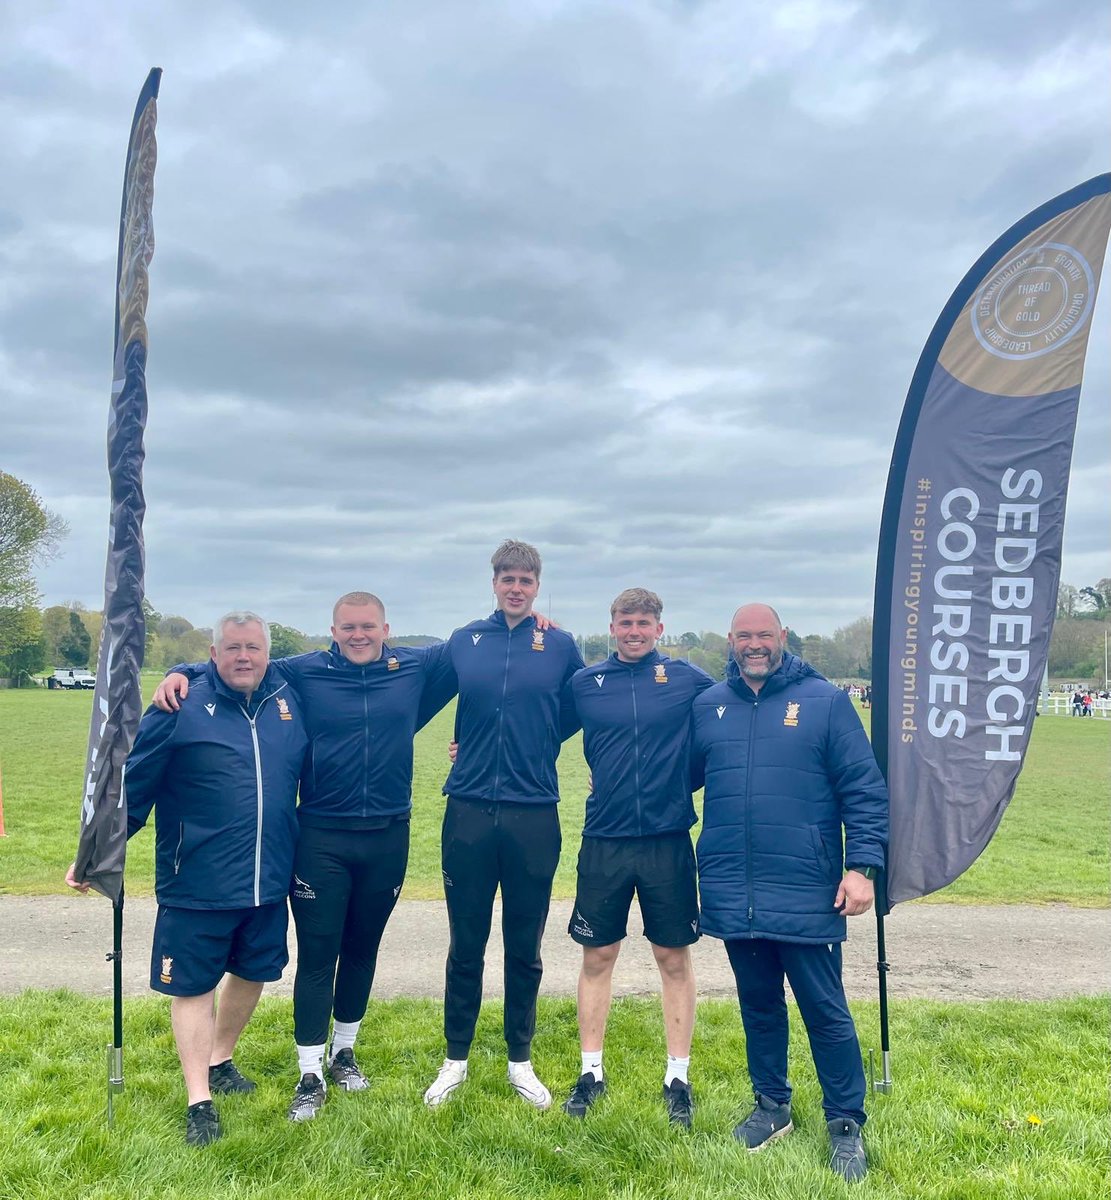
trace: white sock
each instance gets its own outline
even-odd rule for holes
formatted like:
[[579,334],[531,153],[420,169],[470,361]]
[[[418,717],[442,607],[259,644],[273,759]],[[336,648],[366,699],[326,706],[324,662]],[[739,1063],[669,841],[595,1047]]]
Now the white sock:
[[518,1061],[508,1060],[508,1069],[510,1074],[515,1074],[519,1071],[527,1068],[532,1069],[531,1059],[527,1059],[522,1061]]
[[353,1049],[362,1020],[351,1022],[342,1022],[335,1020],[333,1026],[333,1034],[329,1062],[333,1060],[337,1052],[344,1049]]
[[592,1074],[596,1081],[603,1080],[602,1050],[581,1052],[581,1074]]
[[688,1074],[690,1060],[689,1056],[681,1058],[669,1055],[667,1059],[667,1065],[664,1082],[666,1086],[677,1080],[683,1083],[689,1083]]
[[307,1074],[315,1075],[323,1081],[324,1076],[323,1063],[326,1048],[325,1044],[310,1046],[298,1045],[296,1046],[299,1071],[302,1077]]

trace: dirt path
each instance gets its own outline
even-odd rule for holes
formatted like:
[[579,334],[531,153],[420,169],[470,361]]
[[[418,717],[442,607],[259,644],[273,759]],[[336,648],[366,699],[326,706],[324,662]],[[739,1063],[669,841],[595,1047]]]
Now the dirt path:
[[[891,996],[960,1000],[1043,999],[1111,991],[1111,910],[1045,906],[918,905],[901,905],[886,921]],[[111,995],[111,970],[104,955],[111,947],[111,906],[102,897],[24,897],[0,896],[0,993],[15,994],[27,988],[67,988],[93,995]],[[402,901],[385,934],[373,993],[382,998],[405,996],[442,997],[447,937],[446,907],[440,901]],[[570,901],[554,901],[544,943],[544,995],[574,995],[581,951],[566,934]],[[125,906],[124,987],[128,995],[146,994],[155,902],[132,898]],[[851,998],[873,998],[876,993],[875,920],[871,915],[850,921],[850,939],[845,952],[845,983]],[[615,973],[616,995],[656,994],[659,977],[634,910],[628,941]],[[720,942],[706,937],[694,949],[700,995],[734,996],[733,980]],[[496,913],[486,972],[486,995],[501,996],[500,913]],[[267,991],[273,994],[291,994],[293,969]]]

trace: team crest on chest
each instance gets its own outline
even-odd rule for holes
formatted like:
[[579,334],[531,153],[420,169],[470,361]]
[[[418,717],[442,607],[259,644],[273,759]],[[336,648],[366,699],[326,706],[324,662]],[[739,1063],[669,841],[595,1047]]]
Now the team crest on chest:
[[543,631],[537,629],[533,631],[531,649],[535,651],[545,651],[544,639],[544,635]]
[[799,702],[788,702],[783,722],[784,726],[797,727],[800,707]]
[[668,683],[665,664],[661,663],[657,663],[655,666],[655,682],[658,684],[664,684]]
[[400,663],[395,656],[391,656],[387,661],[387,671],[395,671],[399,670]]
[[717,716],[719,720],[723,717],[723,715],[726,710],[726,706],[722,705],[718,705],[716,709]]
[[287,700],[283,697],[278,697],[276,702],[280,719],[286,721],[291,721],[293,718]]
[[601,688],[605,681],[605,674],[597,674],[593,677],[598,687]]

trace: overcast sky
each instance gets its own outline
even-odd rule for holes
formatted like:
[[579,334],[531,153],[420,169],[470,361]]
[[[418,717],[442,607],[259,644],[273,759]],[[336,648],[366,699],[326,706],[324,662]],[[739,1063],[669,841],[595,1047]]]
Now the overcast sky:
[[[243,605],[307,631],[325,631],[335,595],[359,587],[382,595],[395,632],[440,634],[491,609],[489,554],[507,535],[535,542],[544,556],[542,605],[576,633],[604,630],[612,595],[633,584],[661,592],[668,631],[724,629],[737,602],[766,599],[800,632],[829,632],[870,611],[878,522],[893,439],[916,360],[945,301],[982,250],[1032,207],[1109,167],[1109,10],[1104,0],[780,2],[457,0],[49,3],[5,3],[0,21],[0,257],[0,467],[26,480],[71,526],[62,554],[39,574],[44,600],[101,606],[108,517],[105,454],[120,186],[132,109],[149,67],[163,66],[150,293],[146,491],[147,593],[157,609],[208,625],[219,611]],[[1065,533],[1063,578],[1081,587],[1111,573],[1111,380],[1107,281],[1093,321]]]

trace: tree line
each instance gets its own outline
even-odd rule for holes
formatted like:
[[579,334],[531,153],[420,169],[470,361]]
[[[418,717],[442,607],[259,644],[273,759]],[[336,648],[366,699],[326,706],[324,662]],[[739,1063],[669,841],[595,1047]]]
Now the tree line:
[[[0,679],[28,683],[35,674],[65,666],[95,669],[102,617],[77,602],[41,608],[33,570],[52,558],[67,530],[64,522],[23,482],[0,470]],[[1103,681],[1105,664],[1105,638],[1111,627],[1111,577],[1090,586],[1060,585],[1049,655],[1050,676],[1078,681]],[[805,659],[830,680],[871,681],[872,619],[861,617],[829,635],[787,633],[788,650]],[[146,624],[145,666],[162,670],[181,662],[201,661],[208,656],[212,630],[177,615],[164,615],[144,600]],[[711,630],[661,638],[661,650],[670,656],[687,658],[717,679],[723,678],[730,651],[726,637]],[[282,657],[329,645],[330,636],[309,634],[277,621],[271,624],[272,657]],[[579,637],[579,646],[588,665],[605,659],[613,645],[607,633]],[[438,640],[428,635],[391,637],[391,644],[420,645]]]

